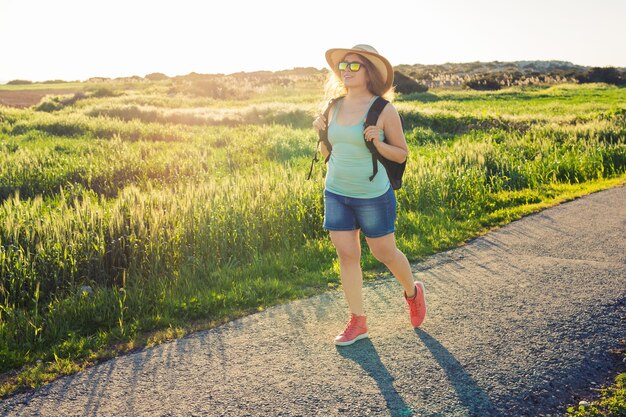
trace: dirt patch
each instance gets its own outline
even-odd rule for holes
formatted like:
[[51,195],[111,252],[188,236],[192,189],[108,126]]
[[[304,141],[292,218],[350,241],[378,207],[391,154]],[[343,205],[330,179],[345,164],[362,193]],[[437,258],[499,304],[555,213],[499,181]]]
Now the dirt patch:
[[32,106],[40,102],[42,98],[48,95],[70,95],[75,93],[79,90],[57,89],[45,89],[43,90],[18,90],[4,91],[0,90],[0,105],[12,107],[23,108]]

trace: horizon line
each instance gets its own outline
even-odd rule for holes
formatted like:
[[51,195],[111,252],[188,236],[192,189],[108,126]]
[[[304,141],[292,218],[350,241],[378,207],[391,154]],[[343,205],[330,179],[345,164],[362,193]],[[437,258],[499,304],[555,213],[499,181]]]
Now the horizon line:
[[[238,74],[269,73],[273,73],[287,71],[292,71],[300,69],[314,69],[321,72],[328,71],[327,67],[320,68],[313,66],[294,66],[296,67],[272,70],[263,69],[231,72],[227,73],[223,72],[201,72],[191,71],[185,74],[169,75],[163,72],[155,71],[146,74],[142,76],[135,74],[131,75],[109,76],[102,76],[96,75],[83,79],[74,79],[72,80],[63,78],[31,79],[19,77],[10,79],[0,79],[0,85],[5,85],[9,82],[18,80],[23,81],[29,81],[34,84],[55,81],[71,83],[72,82],[85,82],[95,78],[102,78],[111,80],[138,77],[143,78],[151,74],[162,74],[170,78],[183,77],[191,74],[206,75],[219,75],[228,76]],[[576,67],[587,68],[614,68],[626,71],[626,66],[623,67],[615,65],[586,65],[576,64],[571,61],[557,59],[543,60],[539,59],[535,60],[529,59],[523,60],[506,61],[496,60],[485,61],[475,60],[477,61],[448,62],[433,64],[414,63],[412,64],[398,64],[393,66],[394,68],[405,66],[438,66],[453,65],[474,64],[478,63],[483,64],[495,63],[502,64],[534,63],[560,63],[569,64]]]

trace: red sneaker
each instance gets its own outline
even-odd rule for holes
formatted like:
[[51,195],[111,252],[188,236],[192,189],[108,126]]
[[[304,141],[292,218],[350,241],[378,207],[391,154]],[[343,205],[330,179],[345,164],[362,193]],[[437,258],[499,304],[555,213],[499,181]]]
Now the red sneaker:
[[415,329],[416,328],[419,327],[425,319],[426,312],[425,291],[424,284],[418,281],[415,282],[416,293],[413,298],[408,298],[406,293],[403,294],[410,310],[410,315],[411,323]]
[[366,315],[359,316],[352,314],[349,322],[342,333],[335,338],[335,344],[339,346],[348,346],[361,339],[368,338],[366,323]]

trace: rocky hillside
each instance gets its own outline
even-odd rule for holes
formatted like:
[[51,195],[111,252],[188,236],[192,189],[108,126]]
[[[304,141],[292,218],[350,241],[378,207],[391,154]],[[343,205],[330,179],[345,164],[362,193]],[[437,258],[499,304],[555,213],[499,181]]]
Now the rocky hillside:
[[395,66],[396,70],[429,87],[436,87],[481,86],[489,87],[536,84],[547,84],[567,82],[576,82],[601,81],[610,82],[614,78],[617,85],[626,80],[626,68],[595,68],[578,65],[565,61],[522,61],[508,62],[495,61],[491,62],[451,63],[436,65],[415,64]]

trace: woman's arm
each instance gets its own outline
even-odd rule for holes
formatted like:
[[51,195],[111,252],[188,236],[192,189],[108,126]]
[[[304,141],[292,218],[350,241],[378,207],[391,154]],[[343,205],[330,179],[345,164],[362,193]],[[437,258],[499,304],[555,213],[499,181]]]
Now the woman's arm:
[[[402,125],[399,114],[393,105],[390,102],[383,110],[377,122],[376,126],[371,126],[365,129],[364,133],[366,140],[372,141],[379,152],[382,156],[390,160],[400,163],[404,162],[407,158],[408,154],[408,148],[405,137],[403,132]],[[387,143],[379,140],[381,130],[383,131],[387,140]]]

